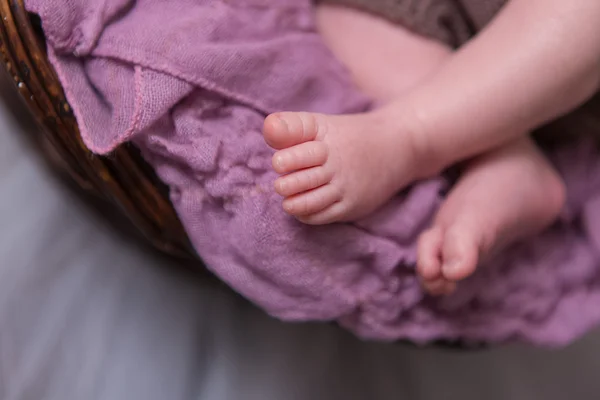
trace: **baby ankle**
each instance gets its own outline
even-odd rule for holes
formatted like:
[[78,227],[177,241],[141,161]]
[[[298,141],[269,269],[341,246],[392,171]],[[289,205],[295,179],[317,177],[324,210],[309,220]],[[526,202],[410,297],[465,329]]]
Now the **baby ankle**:
[[417,115],[413,114],[406,117],[403,123],[405,132],[410,141],[410,145],[416,161],[416,163],[419,167],[417,179],[427,179],[439,174],[452,163],[450,161],[446,162],[446,158],[444,152],[440,151],[438,144],[434,135],[432,135],[428,129],[425,121]]

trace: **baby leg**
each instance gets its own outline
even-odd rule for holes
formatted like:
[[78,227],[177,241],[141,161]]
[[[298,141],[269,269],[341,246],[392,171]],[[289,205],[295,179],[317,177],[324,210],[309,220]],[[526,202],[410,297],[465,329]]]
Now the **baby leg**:
[[[438,166],[429,158],[421,155],[418,137],[418,128],[402,121],[401,115],[391,108],[361,115],[343,116],[331,116],[303,113],[281,113],[268,117],[265,122],[264,133],[267,143],[278,150],[273,159],[274,170],[282,175],[275,184],[276,191],[285,198],[283,204],[285,210],[305,223],[318,224],[359,219],[373,211],[406,185],[417,179],[439,172]],[[317,15],[321,34],[333,52],[348,68],[358,86],[382,104],[403,94],[425,79],[452,53],[450,49],[432,40],[419,36],[379,18],[350,9],[332,6],[320,6]]]
[[452,292],[456,282],[472,274],[481,260],[485,260],[490,254],[517,240],[536,234],[551,224],[557,217],[564,203],[565,191],[562,181],[545,158],[530,139],[523,138],[478,158],[470,163],[438,212],[432,228],[421,235],[418,253],[418,271],[423,280],[425,288],[433,294],[442,294]]
[[349,8],[323,5],[317,8],[317,20],[320,34],[332,52],[348,69],[352,75],[357,86],[364,92],[381,103],[386,103],[401,96],[421,82],[438,69],[452,54],[451,48],[437,41],[419,35],[383,19]]

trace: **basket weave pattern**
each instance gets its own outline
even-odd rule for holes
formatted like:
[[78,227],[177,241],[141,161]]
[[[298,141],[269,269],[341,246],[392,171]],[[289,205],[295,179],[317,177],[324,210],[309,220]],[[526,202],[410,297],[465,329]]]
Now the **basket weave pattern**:
[[177,256],[196,257],[185,232],[168,198],[167,188],[158,179],[133,146],[123,145],[107,157],[97,156],[90,152],[82,142],[77,123],[55,72],[47,58],[41,27],[34,17],[26,12],[23,0],[0,0],[0,62],[10,77],[19,93],[41,128],[40,140],[49,146],[43,146],[53,154],[59,165],[81,188],[98,196],[116,207],[160,250]]

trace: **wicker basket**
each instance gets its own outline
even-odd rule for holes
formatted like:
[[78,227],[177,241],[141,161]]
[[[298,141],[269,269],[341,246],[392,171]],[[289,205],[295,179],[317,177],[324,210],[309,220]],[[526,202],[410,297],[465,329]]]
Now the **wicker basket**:
[[41,26],[36,16],[27,13],[22,0],[0,0],[0,52],[1,62],[27,106],[41,127],[40,140],[44,141],[46,150],[54,155],[58,165],[83,189],[105,200],[119,210],[122,215],[128,218],[155,247],[164,252],[181,257],[196,258],[195,253],[179,220],[168,198],[167,189],[143,160],[136,149],[129,145],[121,146],[106,158],[92,154],[82,142],[76,121],[55,72],[47,58]]

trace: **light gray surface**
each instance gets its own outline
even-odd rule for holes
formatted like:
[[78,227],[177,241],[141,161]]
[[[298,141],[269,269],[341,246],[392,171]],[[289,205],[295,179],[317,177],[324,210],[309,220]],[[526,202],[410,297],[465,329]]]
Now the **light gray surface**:
[[270,319],[220,287],[172,270],[170,262],[121,235],[48,173],[22,133],[34,129],[27,114],[15,111],[15,97],[7,90],[4,78],[0,87],[4,101],[0,103],[0,311],[0,400],[75,399],[211,400],[366,399],[567,399],[600,399],[600,334],[593,334],[567,350],[553,352],[516,347],[474,353],[415,349],[406,346],[362,343],[334,327],[323,325],[286,325]]

